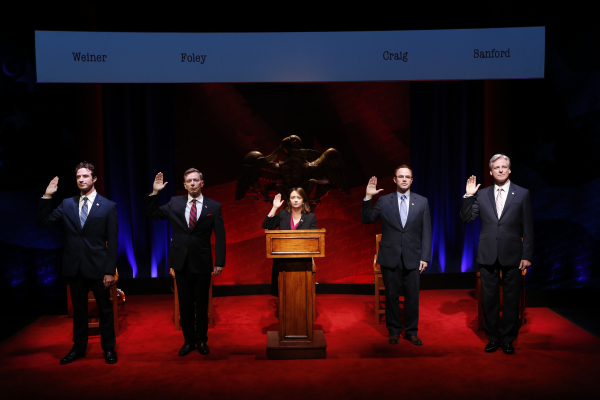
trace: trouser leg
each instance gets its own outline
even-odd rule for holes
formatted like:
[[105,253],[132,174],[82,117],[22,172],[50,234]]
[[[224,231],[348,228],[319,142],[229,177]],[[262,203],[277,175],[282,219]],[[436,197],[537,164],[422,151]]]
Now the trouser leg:
[[76,277],[70,278],[68,279],[74,312],[73,325],[73,349],[79,352],[85,352],[87,348],[88,338],[88,288],[83,277],[78,273]]
[[403,274],[404,295],[405,300],[404,304],[405,314],[405,334],[412,335],[417,335],[419,315],[419,300],[420,278],[420,270],[416,269],[409,270],[404,267]]
[[194,287],[195,275],[184,269],[183,271],[175,271],[178,290],[179,309],[180,315],[180,321],[184,338],[186,343],[193,344],[196,342],[195,323]]
[[501,338],[501,342],[506,343],[511,343],[516,339],[520,325],[519,318],[519,306],[522,281],[521,270],[517,267],[503,267],[503,304]]
[[211,273],[207,274],[198,274],[195,280],[195,285],[194,289],[195,291],[196,313],[196,334],[195,343],[206,343],[208,339],[207,335],[208,327],[208,314],[209,292],[211,281]]
[[499,318],[500,306],[499,283],[499,275],[500,265],[497,262],[493,265],[480,265],[480,272],[482,288],[481,292],[483,309],[484,329],[489,341],[499,342],[500,340]]
[[402,326],[400,320],[399,303],[400,289],[402,286],[402,267],[390,268],[382,266],[381,268],[385,289],[385,304],[386,326],[390,333],[394,335],[400,335],[402,331]]
[[116,344],[116,340],[114,326],[114,319],[112,302],[110,300],[110,291],[104,287],[103,279],[95,279],[90,281],[90,286],[94,294],[99,311],[99,327],[101,335],[101,346],[104,351],[113,350]]

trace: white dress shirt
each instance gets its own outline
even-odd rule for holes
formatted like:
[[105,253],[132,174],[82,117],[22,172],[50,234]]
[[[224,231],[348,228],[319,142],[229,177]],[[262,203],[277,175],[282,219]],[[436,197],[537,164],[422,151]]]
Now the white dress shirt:
[[504,208],[504,205],[506,201],[510,188],[510,182],[509,180],[502,186],[494,185],[494,201],[496,201],[497,195],[501,188],[502,190],[500,196],[500,209],[498,212],[498,218],[500,218]]
[[396,191],[397,195],[398,203],[398,208],[400,212],[401,199],[402,195],[405,195],[406,197],[405,201],[406,205],[407,217],[408,217],[409,208],[410,204],[410,190],[407,190],[405,194],[398,192],[400,191]]
[[[85,197],[87,197],[88,205],[88,216],[90,212],[94,203],[97,193],[97,192],[94,188],[94,191],[90,194]],[[79,202],[79,215],[81,218],[81,211],[83,207],[84,201],[84,196],[81,196]]]
[[199,218],[200,215],[202,210],[203,200],[203,196],[201,193],[199,197],[195,198],[195,199],[188,194],[188,200],[186,204],[185,214],[185,218],[189,228],[189,221],[192,205],[192,201],[196,199],[196,210],[197,208],[196,214],[196,218]]

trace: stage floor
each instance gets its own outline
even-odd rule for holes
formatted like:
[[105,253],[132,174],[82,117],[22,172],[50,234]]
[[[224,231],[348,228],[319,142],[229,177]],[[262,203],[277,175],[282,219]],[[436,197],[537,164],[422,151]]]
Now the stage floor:
[[596,396],[600,371],[600,340],[547,308],[531,308],[526,311],[526,322],[514,344],[516,352],[510,357],[499,350],[491,355],[483,352],[487,340],[482,331],[477,331],[477,306],[473,290],[421,290],[419,336],[425,344],[419,348],[402,339],[396,346],[388,345],[385,321],[375,325],[373,296],[353,295],[317,295],[317,321],[314,328],[324,330],[328,346],[326,360],[271,361],[266,358],[267,331],[277,330],[276,299],[265,295],[214,298],[215,327],[209,330],[210,355],[202,356],[196,352],[182,358],[176,355],[183,342],[182,334],[173,328],[173,295],[127,296],[127,304],[119,309],[120,335],[117,339],[118,364],[105,365],[98,335],[90,337],[87,356],[69,365],[59,365],[59,360],[70,350],[72,322],[67,316],[44,316],[0,345],[0,384],[3,399],[38,398],[82,399],[111,398],[125,400],[142,398],[295,399],[439,398],[468,397],[490,399],[518,396],[522,398],[584,398]]

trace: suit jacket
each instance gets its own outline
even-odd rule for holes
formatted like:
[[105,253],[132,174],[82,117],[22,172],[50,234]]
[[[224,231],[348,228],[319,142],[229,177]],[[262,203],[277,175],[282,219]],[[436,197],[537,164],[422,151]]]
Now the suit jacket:
[[115,203],[97,194],[94,203],[90,207],[87,219],[83,227],[80,226],[79,209],[80,196],[65,199],[58,208],[52,210],[52,199],[40,199],[38,209],[37,224],[41,227],[46,227],[62,221],[65,235],[65,247],[63,257],[62,273],[67,277],[75,277],[81,268],[82,277],[96,279],[103,279],[106,274],[112,275],[116,273],[118,238],[118,218]]
[[403,258],[406,269],[418,269],[421,261],[429,262],[431,256],[432,234],[430,213],[427,199],[411,191],[410,196],[410,204],[406,224],[402,228],[397,196],[396,192],[381,196],[374,207],[371,206],[373,200],[363,201],[361,216],[363,223],[374,223],[380,218],[382,222],[382,234],[377,261],[382,267],[393,268],[397,267]]
[[479,216],[481,220],[481,231],[479,241],[477,261],[481,264],[492,265],[498,260],[502,266],[519,266],[522,259],[531,261],[533,256],[533,224],[531,203],[529,191],[510,182],[510,190],[506,198],[501,218],[498,219],[494,195],[494,186],[490,186],[480,190],[473,196],[463,198],[461,217],[464,222],[471,222]]
[[[278,214],[272,217],[266,217],[262,226],[264,229],[275,230],[278,226],[280,230],[291,230],[291,214],[284,210],[280,210]],[[296,229],[298,230],[307,229],[317,229],[316,219],[316,215],[311,213],[307,213],[302,215],[301,219]]]
[[185,216],[185,211],[188,195],[175,196],[164,206],[158,207],[158,195],[146,197],[146,210],[147,216],[157,219],[168,219],[171,224],[173,234],[167,266],[177,271],[181,271],[185,267],[186,257],[191,273],[211,273],[213,269],[213,258],[211,248],[211,237],[213,230],[215,234],[215,255],[214,266],[225,266],[226,241],[225,230],[221,210],[221,204],[204,196],[202,208],[193,230],[189,229]]

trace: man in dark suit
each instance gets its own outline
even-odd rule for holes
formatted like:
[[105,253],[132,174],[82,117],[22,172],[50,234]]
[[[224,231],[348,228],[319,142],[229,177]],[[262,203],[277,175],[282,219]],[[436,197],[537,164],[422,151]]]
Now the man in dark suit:
[[430,213],[427,199],[409,191],[413,181],[412,170],[405,164],[397,168],[393,179],[397,187],[396,192],[380,197],[375,206],[371,207],[372,197],[384,189],[376,189],[377,177],[371,177],[366,190],[366,196],[363,202],[361,215],[363,223],[373,223],[381,218],[382,223],[382,237],[380,242],[377,262],[381,267],[385,288],[386,307],[385,312],[390,344],[397,344],[402,330],[399,315],[399,302],[400,290],[404,285],[405,301],[405,339],[418,346],[423,344],[417,335],[419,302],[420,275],[425,269],[430,259],[432,236]]
[[115,364],[118,359],[114,348],[116,343],[114,328],[113,310],[108,289],[115,281],[118,240],[118,219],[115,203],[97,194],[94,185],[97,179],[94,165],[83,161],[75,169],[80,196],[65,199],[58,208],[52,211],[51,197],[56,193],[59,178],[55,177],[50,183],[39,204],[37,222],[39,227],[46,227],[62,221],[65,233],[65,248],[63,258],[62,274],[67,278],[70,287],[71,297],[74,309],[73,332],[73,348],[59,363],[68,364],[85,355],[88,341],[88,290],[93,291],[99,309],[101,345],[105,353],[105,361],[109,364]]
[[[484,316],[484,328],[489,341],[484,350],[490,353],[501,347],[506,354],[514,354],[512,343],[517,337],[519,326],[518,316],[521,286],[521,272],[530,266],[533,255],[533,221],[529,191],[516,185],[509,180],[510,171],[510,159],[502,154],[495,154],[489,162],[490,173],[494,180],[494,185],[478,191],[480,184],[476,184],[476,179],[474,175],[468,179],[461,212],[463,222],[471,222],[479,216],[481,220],[481,229],[477,260],[479,264],[482,286],[482,300]],[[503,276],[503,307],[502,330],[499,326],[500,299],[499,292],[499,273],[501,269]]]
[[197,346],[200,355],[208,355],[210,350],[207,345],[208,317],[207,313],[209,292],[213,270],[213,260],[211,248],[211,234],[215,232],[215,250],[214,275],[219,275],[225,263],[226,239],[220,204],[202,195],[203,176],[197,169],[191,168],[184,173],[184,187],[188,191],[187,195],[173,197],[166,205],[159,207],[157,194],[166,186],[162,173],[158,172],[153,185],[153,192],[147,199],[146,208],[148,216],[157,219],[168,219],[171,224],[173,234],[167,266],[175,271],[178,290],[181,325],[185,341],[178,355],[186,356]]

